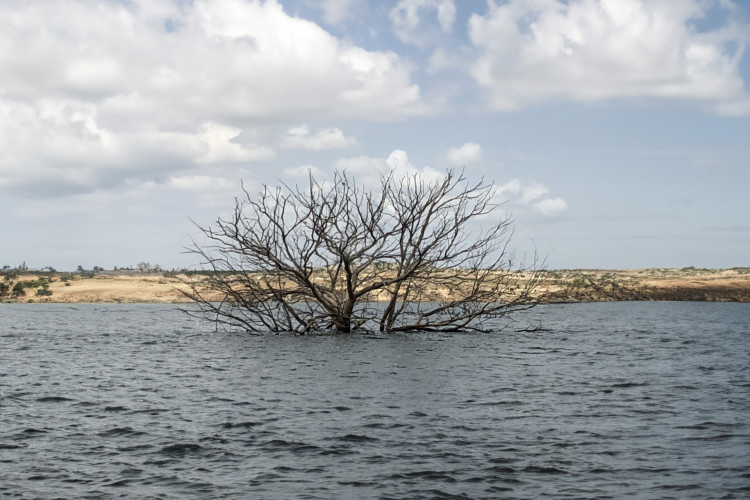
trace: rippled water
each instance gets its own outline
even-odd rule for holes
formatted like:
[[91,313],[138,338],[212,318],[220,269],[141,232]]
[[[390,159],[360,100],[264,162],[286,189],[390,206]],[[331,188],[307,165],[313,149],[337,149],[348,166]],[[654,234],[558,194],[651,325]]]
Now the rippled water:
[[0,306],[0,496],[28,498],[404,498],[750,498],[750,305],[693,303],[608,303],[543,306],[530,313],[532,323],[540,319],[549,331],[482,334],[299,337],[281,336],[252,337],[238,333],[214,332],[210,326],[163,305],[103,305],[21,304]]

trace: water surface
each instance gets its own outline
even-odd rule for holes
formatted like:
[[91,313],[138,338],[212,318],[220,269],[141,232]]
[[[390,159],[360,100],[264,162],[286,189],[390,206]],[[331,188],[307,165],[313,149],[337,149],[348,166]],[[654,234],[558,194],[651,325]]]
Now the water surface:
[[541,306],[519,324],[541,322],[549,331],[484,334],[343,335],[322,337],[253,336],[219,331],[166,305],[13,304],[0,307],[0,496],[27,498],[370,498],[393,499],[448,498],[748,498],[750,491],[750,304],[696,303],[603,303]]

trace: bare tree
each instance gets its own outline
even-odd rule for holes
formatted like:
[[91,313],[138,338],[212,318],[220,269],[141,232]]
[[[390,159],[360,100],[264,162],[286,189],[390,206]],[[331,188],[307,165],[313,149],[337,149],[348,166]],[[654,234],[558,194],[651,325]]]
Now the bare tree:
[[[207,244],[195,243],[187,250],[201,257],[203,272],[189,280],[190,291],[185,294],[201,306],[201,313],[221,324],[242,328],[252,332],[283,331],[302,333],[332,329],[341,332],[370,328],[388,332],[415,330],[485,330],[485,320],[532,306],[538,301],[533,294],[543,275],[535,258],[530,267],[515,265],[513,253],[508,247],[512,234],[512,222],[508,216],[497,217],[493,186],[482,181],[471,185],[461,172],[449,171],[443,178],[431,183],[415,175],[402,178],[382,175],[379,188],[370,192],[345,173],[335,173],[332,183],[319,182],[310,175],[308,187],[265,187],[256,197],[245,191],[245,200],[236,200],[233,214],[209,227],[200,227]],[[479,230],[478,222],[490,222],[487,228]]]

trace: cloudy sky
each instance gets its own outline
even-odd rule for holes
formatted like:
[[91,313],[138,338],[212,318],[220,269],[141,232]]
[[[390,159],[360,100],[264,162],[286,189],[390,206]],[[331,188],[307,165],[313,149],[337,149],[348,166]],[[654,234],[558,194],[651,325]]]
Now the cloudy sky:
[[266,0],[2,0],[0,15],[0,265],[59,268],[132,266],[143,260],[169,268],[195,265],[194,258],[181,252],[196,232],[193,221],[206,225],[229,210],[242,182],[253,192],[263,183],[304,183],[309,170],[322,179],[341,168],[365,180],[390,169],[431,174],[462,166],[470,178],[493,181],[516,223],[515,241],[520,249],[537,248],[552,268],[729,267],[750,265],[750,11],[746,0]]

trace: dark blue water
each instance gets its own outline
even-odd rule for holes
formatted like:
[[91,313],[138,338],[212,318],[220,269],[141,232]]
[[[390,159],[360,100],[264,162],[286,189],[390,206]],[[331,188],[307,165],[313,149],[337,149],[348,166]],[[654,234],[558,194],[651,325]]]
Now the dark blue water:
[[394,499],[447,498],[750,498],[750,305],[697,303],[607,303],[537,307],[518,327],[539,319],[549,331],[487,334],[424,334],[385,336],[258,337],[220,332],[165,305],[101,305],[23,304],[0,306],[0,496],[16,498],[371,498]]

